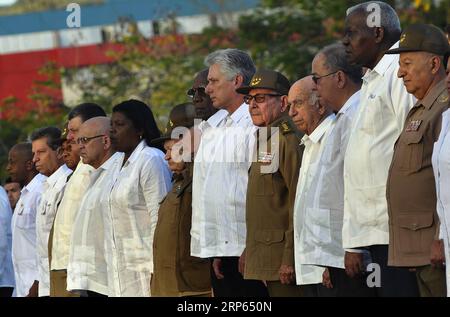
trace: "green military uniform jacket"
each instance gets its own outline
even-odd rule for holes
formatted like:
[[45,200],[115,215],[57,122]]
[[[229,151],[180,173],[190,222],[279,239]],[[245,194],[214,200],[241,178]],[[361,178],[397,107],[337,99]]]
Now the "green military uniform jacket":
[[210,263],[208,259],[195,258],[190,255],[190,236],[192,212],[192,166],[190,163],[187,168],[182,174],[174,175],[174,180],[172,189],[161,203],[158,216],[158,220],[154,235],[153,251],[154,257],[154,271],[151,284],[151,296],[187,296],[205,294],[211,292],[210,273]]
[[[279,268],[283,264],[294,267],[293,214],[295,195],[304,146],[300,146],[301,136],[289,116],[283,116],[272,123],[269,128],[274,127],[280,128],[278,134],[268,129],[266,137],[267,145],[260,143],[262,132],[258,129],[253,161],[249,171],[246,206],[246,222],[247,230],[245,256],[245,271],[244,278],[272,281],[279,281]],[[279,144],[279,152],[275,151],[277,139]]]
[[394,152],[387,183],[387,197],[389,217],[389,250],[388,265],[394,266],[411,267],[423,266],[430,264],[430,251],[433,240],[438,240],[439,221],[436,208],[437,201],[434,176],[431,161],[434,144],[438,139],[441,129],[442,113],[449,108],[449,97],[447,92],[445,79],[430,90],[428,94],[411,109],[407,116],[404,128],[395,145]]

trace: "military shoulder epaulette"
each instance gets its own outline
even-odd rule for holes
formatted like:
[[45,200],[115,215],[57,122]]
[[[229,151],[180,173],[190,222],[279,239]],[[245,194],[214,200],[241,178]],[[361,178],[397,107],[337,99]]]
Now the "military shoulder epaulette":
[[294,132],[294,130],[290,122],[286,120],[285,120],[280,123],[279,127],[282,134],[286,134]]
[[438,102],[443,103],[445,103],[449,101],[449,96],[445,94],[443,95],[442,95],[438,98]]

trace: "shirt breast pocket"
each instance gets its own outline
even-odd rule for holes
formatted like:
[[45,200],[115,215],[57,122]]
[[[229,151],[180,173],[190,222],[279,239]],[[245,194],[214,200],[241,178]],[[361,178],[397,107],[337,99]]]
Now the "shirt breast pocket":
[[257,185],[257,189],[256,194],[259,196],[270,196],[274,194],[273,183],[273,174],[271,173],[261,173],[258,178]]
[[16,225],[18,228],[25,229],[31,229],[35,227],[36,218],[35,215],[35,210],[28,208],[30,207],[25,207],[21,212],[19,209],[19,212],[17,216]]
[[419,171],[422,167],[423,155],[423,143],[422,141],[423,135],[418,133],[408,133],[407,131],[407,135],[402,142],[403,143],[404,151],[401,152],[399,167],[401,171],[406,172],[415,172]]

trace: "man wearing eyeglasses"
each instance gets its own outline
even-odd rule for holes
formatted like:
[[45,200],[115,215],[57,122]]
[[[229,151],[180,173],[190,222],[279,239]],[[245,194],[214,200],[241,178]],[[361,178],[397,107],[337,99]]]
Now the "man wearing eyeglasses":
[[207,120],[219,110],[214,107],[210,98],[208,94],[206,94],[205,89],[208,83],[207,76],[208,78],[208,69],[204,69],[195,76],[192,88],[187,91],[187,95],[192,98],[192,102],[195,107],[196,113],[196,119]]
[[374,291],[366,286],[366,276],[357,272],[345,273],[344,258],[345,252],[342,246],[342,230],[344,207],[344,179],[343,174],[344,156],[355,112],[359,106],[362,70],[360,66],[350,64],[346,58],[345,47],[341,44],[332,44],[322,49],[315,57],[312,63],[313,79],[315,85],[312,89],[317,92],[319,103],[331,109],[336,115],[319,157],[316,174],[307,193],[305,193],[306,219],[314,219],[314,221],[305,221],[304,225],[310,233],[310,239],[305,240],[304,251],[301,255],[301,264],[311,264],[326,267],[322,283],[326,288],[318,287],[319,296],[331,296],[335,297],[354,296],[372,296]]
[[246,208],[246,247],[240,258],[239,269],[245,279],[262,280],[266,281],[270,297],[284,296],[288,297],[301,296],[300,288],[295,284],[294,274],[293,243],[293,208],[296,188],[302,153],[302,149],[299,144],[301,138],[297,129],[288,115],[287,96],[290,86],[288,79],[284,75],[275,71],[262,69],[256,72],[249,85],[236,89],[238,93],[245,95],[244,100],[249,106],[250,115],[255,126],[259,127],[255,133],[257,141],[253,153],[253,158],[249,173]]
[[104,223],[108,221],[105,210],[109,208],[108,196],[104,193],[109,193],[119,173],[124,154],[116,151],[111,145],[110,134],[110,119],[105,117],[96,117],[88,120],[81,125],[77,142],[80,148],[80,155],[84,164],[88,164],[94,169],[89,178],[90,187],[82,199],[80,206],[81,212],[77,214],[74,223],[67,272],[67,290],[74,292],[78,292],[81,296],[96,297],[109,295],[108,288],[108,279],[104,245]]
[[40,297],[46,297],[50,296],[50,273],[49,260],[51,257],[51,251],[49,247],[49,243],[50,233],[57,210],[57,208],[61,200],[68,177],[73,171],[63,163],[61,146],[62,142],[61,137],[61,131],[55,127],[46,127],[34,131],[31,136],[33,156],[33,162],[39,172],[47,177],[43,185],[43,191],[36,215],[36,248],[38,257],[39,289],[38,293]]
[[[80,203],[89,186],[89,175],[92,170],[90,165],[79,162],[66,185],[63,197],[57,211],[53,227],[52,250],[52,256],[50,266],[51,270],[50,275],[50,296],[63,297],[71,297],[79,295],[67,292],[66,277],[66,272],[68,263],[68,259],[74,220],[76,215],[79,210]],[[70,145],[73,155],[80,156],[80,150],[77,142],[80,127],[86,120],[96,117],[106,117],[106,113],[99,105],[91,103],[82,103],[71,110],[68,116],[68,126],[67,141]]]

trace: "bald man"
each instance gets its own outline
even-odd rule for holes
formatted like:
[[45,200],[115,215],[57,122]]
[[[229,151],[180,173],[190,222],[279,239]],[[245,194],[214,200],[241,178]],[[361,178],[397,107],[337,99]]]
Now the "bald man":
[[91,165],[95,169],[90,175],[90,186],[81,202],[80,208],[83,212],[78,213],[74,222],[67,274],[67,290],[78,293],[82,296],[95,297],[109,296],[108,291],[107,264],[105,258],[104,241],[112,235],[109,219],[103,217],[109,207],[108,196],[120,170],[124,154],[116,151],[111,145],[110,134],[110,119],[105,117],[96,117],[86,121],[81,125],[77,142],[80,148],[80,155],[84,164]]
[[[93,169],[90,165],[79,162],[66,185],[61,203],[59,204],[53,227],[52,248],[52,257],[50,265],[51,269],[50,276],[50,296],[62,297],[75,296],[71,293],[66,291],[67,286],[66,282],[67,270],[73,225],[76,215],[80,209],[80,203],[89,185],[89,175]],[[66,138],[70,146],[71,153],[79,157],[80,150],[76,141],[78,139],[80,126],[89,119],[97,117],[106,117],[106,114],[100,106],[90,103],[83,103],[72,109],[68,115],[67,131]]]
[[289,114],[301,132],[305,133],[301,141],[301,143],[304,147],[294,206],[294,244],[295,270],[297,285],[303,285],[304,295],[314,297],[324,294],[321,292],[326,291],[325,287],[321,285],[324,268],[319,266],[310,265],[305,261],[304,254],[310,251],[309,238],[311,235],[314,239],[326,241],[327,237],[320,236],[321,231],[307,232],[306,228],[310,228],[311,226],[306,227],[305,223],[312,222],[312,226],[321,224],[320,214],[316,214],[310,215],[307,206],[307,200],[312,195],[307,195],[308,191],[312,190],[311,186],[317,170],[320,156],[333,124],[335,116],[330,109],[323,105],[319,104],[312,76],[308,76],[298,81],[292,85],[288,95],[288,103],[290,107]]
[[38,277],[36,245],[36,211],[41,199],[43,188],[43,184],[46,179],[44,175],[38,173],[33,163],[32,147],[31,143],[19,143],[12,147],[8,156],[8,162],[6,170],[13,181],[19,183],[23,187],[20,198],[16,205],[15,211],[12,220],[12,257],[15,274],[16,288],[16,296],[21,297],[34,297],[38,296]]

